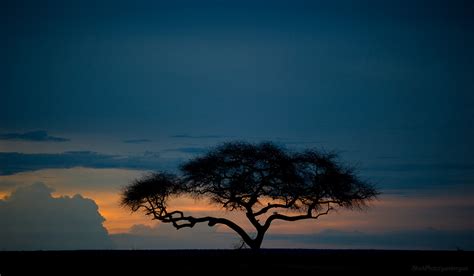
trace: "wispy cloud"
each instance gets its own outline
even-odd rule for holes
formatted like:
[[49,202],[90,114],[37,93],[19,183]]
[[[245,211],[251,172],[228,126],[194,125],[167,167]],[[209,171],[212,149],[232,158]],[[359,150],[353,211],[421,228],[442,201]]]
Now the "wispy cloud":
[[114,242],[117,249],[128,249],[132,248],[141,249],[199,249],[232,248],[233,245],[238,244],[238,239],[236,235],[229,233],[218,232],[216,227],[209,227],[204,224],[198,224],[192,228],[184,228],[177,231],[171,224],[159,224],[152,227],[139,224],[131,227],[128,233],[113,234],[109,236]]
[[395,164],[380,165],[367,167],[365,169],[369,171],[376,171],[399,172],[418,172],[449,171],[474,171],[474,164],[464,163],[406,163],[402,164],[399,163]]
[[[313,234],[267,234],[262,245],[266,248],[301,248],[312,249],[317,248],[340,249],[398,249],[411,250],[415,249],[432,250],[454,250],[459,249],[470,250],[474,249],[474,241],[471,229],[461,230],[439,230],[431,228],[426,229],[390,231],[373,233],[357,231],[343,231],[328,229]],[[197,229],[176,231],[170,224],[160,224],[154,227],[142,225],[133,225],[128,233],[112,234],[111,238],[115,243],[117,248],[124,249],[134,248],[139,249],[166,249],[191,248],[195,249],[204,248],[230,248],[237,243],[236,236],[228,232],[220,232],[205,225],[196,225]]]
[[268,235],[267,240],[265,244],[274,247],[282,246],[289,241],[307,248],[354,248],[361,249],[365,248],[370,249],[404,249],[455,250],[458,248],[469,250],[474,249],[474,237],[472,234],[472,229],[460,230],[439,230],[431,228],[426,229],[410,230],[402,230],[389,232],[371,233],[356,231],[343,231],[328,229],[319,233],[303,235],[304,234],[292,234],[288,235],[282,234],[276,234]]
[[151,155],[147,152],[141,155],[132,156],[128,156],[104,154],[88,151],[72,151],[60,153],[50,153],[30,154],[15,152],[0,152],[0,175],[9,175],[25,171],[31,171],[50,168],[67,168],[78,167],[101,168],[117,168],[150,170],[161,169],[173,169],[176,160],[169,160],[163,161],[156,155]]
[[401,159],[401,157],[400,156],[390,155],[379,155],[381,156],[376,156],[375,159],[382,160],[394,160]]
[[217,135],[196,135],[180,134],[176,134],[178,135],[173,135],[170,137],[175,138],[193,139],[205,139],[220,138],[224,138],[227,136]]
[[181,148],[178,148],[168,149],[164,151],[173,152],[179,152],[189,154],[199,154],[204,153],[208,151],[208,148],[202,147],[179,147]]
[[147,139],[130,139],[129,140],[125,140],[123,141],[124,143],[135,144],[146,143],[153,142],[151,140]]
[[23,141],[44,142],[65,142],[70,141],[70,139],[61,137],[51,136],[49,135],[47,131],[42,130],[38,130],[36,131],[32,131],[21,133],[11,133],[1,134],[0,136],[0,140],[16,140]]

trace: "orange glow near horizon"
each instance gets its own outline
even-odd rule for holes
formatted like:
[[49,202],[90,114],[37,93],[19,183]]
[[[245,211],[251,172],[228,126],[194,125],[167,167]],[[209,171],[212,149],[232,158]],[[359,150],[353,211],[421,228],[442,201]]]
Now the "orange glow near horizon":
[[[441,210],[447,206],[472,204],[472,199],[460,197],[447,197],[442,200],[438,198],[402,198],[394,196],[386,196],[373,202],[369,208],[361,211],[341,210],[335,211],[326,216],[321,217],[317,220],[309,220],[294,222],[276,221],[270,229],[270,233],[305,234],[311,234],[325,229],[356,230],[377,232],[382,231],[394,231],[409,228],[421,229],[431,227],[446,229],[456,228],[459,223],[455,218],[445,218],[441,220],[430,221],[433,208]],[[133,225],[140,224],[152,226],[158,222],[146,216],[142,212],[132,213],[119,205],[120,195],[115,193],[93,193],[83,192],[84,197],[93,199],[99,207],[99,211],[106,220],[103,224],[111,234],[127,232]],[[189,215],[200,216],[208,215],[226,217],[231,219],[241,225],[248,231],[254,231],[252,227],[248,222],[243,212],[226,211],[214,205],[211,205],[204,200],[197,200],[187,197],[181,197],[171,202],[170,209],[175,210],[180,210]],[[218,231],[227,232],[233,231],[225,227],[220,227]],[[470,227],[474,227],[473,222]]]
[[10,195],[10,193],[6,192],[1,192],[0,190],[0,200],[3,199],[4,199]]
[[[436,212],[441,218],[444,214],[433,210],[439,209],[441,211],[445,208],[452,205],[461,206],[472,205],[472,199],[460,197],[432,198],[407,198],[392,196],[386,196],[372,203],[368,209],[362,211],[340,210],[334,212],[315,221],[309,220],[292,223],[293,222],[276,221],[269,230],[273,233],[306,234],[318,232],[324,229],[357,230],[370,231],[391,231],[413,228],[421,229],[431,227],[443,229],[450,229],[458,227],[461,221],[457,221],[455,217],[448,217],[441,220],[433,220],[432,216]],[[106,218],[104,225],[110,233],[120,233],[127,232],[129,228],[136,224],[142,224],[151,226],[157,223],[140,212],[133,213],[119,206],[120,195],[111,193],[89,194],[85,191],[84,196],[94,199],[98,205],[100,213]],[[188,214],[197,216],[210,215],[227,217],[242,225],[247,231],[253,231],[243,212],[235,212],[225,211],[218,207],[210,204],[204,200],[199,201],[186,197],[181,197],[172,202],[173,210],[181,210]],[[231,232],[225,226],[218,231]],[[462,225],[466,226],[466,222],[462,221]],[[474,224],[470,223],[470,227],[474,228]]]
[[[325,229],[332,229],[348,231],[365,231],[369,232],[402,230],[407,229],[425,229],[431,227],[438,229],[474,229],[474,222],[464,215],[452,216],[452,210],[474,207],[474,199],[471,195],[459,193],[455,194],[446,194],[404,196],[387,194],[372,202],[367,210],[361,211],[340,210],[321,217],[317,221],[311,220],[293,222],[275,221],[269,231],[273,233],[300,234],[306,234],[318,232]],[[120,206],[120,192],[122,187],[135,177],[139,176],[144,172],[113,169],[96,169],[75,168],[71,169],[51,169],[6,176],[0,176],[0,181],[12,182],[16,184],[0,190],[0,198],[6,197],[17,187],[30,184],[37,181],[42,181],[56,190],[53,197],[81,195],[86,198],[94,200],[98,206],[98,210],[105,219],[103,226],[112,234],[125,233],[134,225],[140,224],[150,226],[156,225],[158,222],[146,216],[142,212],[132,213],[128,210]],[[189,215],[198,216],[210,215],[229,218],[237,223],[250,232],[255,231],[247,220],[243,212],[226,211],[218,206],[210,204],[207,200],[196,200],[192,198],[182,196],[170,201],[170,209],[182,211]],[[227,227],[217,227],[217,231],[232,232]]]

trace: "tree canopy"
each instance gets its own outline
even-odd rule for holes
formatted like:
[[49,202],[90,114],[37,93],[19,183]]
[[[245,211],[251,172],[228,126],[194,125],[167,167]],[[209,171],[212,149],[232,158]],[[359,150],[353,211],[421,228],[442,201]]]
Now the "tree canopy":
[[[185,227],[192,227],[197,223],[206,222],[210,227],[221,223],[234,230],[251,249],[259,249],[266,232],[274,220],[295,221],[318,218],[337,208],[361,208],[378,195],[376,188],[358,177],[353,168],[340,163],[336,154],[310,149],[300,152],[292,152],[270,142],[255,144],[243,142],[228,142],[211,149],[208,153],[190,160],[180,166],[178,175],[162,172],[151,173],[133,181],[122,193],[122,204],[133,211],[144,210],[146,215],[165,223],[170,223],[178,229]],[[209,199],[211,203],[230,211],[242,210],[255,229],[256,235],[253,237],[233,221],[225,218],[207,216],[203,217],[186,216],[182,210],[168,210],[168,201],[178,195],[185,195],[200,199]]]

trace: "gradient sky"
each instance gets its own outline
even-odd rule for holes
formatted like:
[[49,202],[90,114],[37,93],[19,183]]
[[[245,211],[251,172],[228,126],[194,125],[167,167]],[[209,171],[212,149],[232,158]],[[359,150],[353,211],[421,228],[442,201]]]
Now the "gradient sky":
[[[25,194],[44,189],[43,199],[56,202],[81,199],[63,197],[79,194],[94,201],[105,220],[103,224],[118,248],[173,248],[230,247],[226,229],[198,228],[203,243],[193,243],[188,230],[178,233],[138,215],[131,215],[117,205],[120,188],[146,171],[158,169],[174,170],[179,163],[202,153],[215,144],[229,140],[274,141],[291,149],[313,147],[340,151],[341,159],[358,167],[362,177],[376,184],[384,194],[366,213],[341,212],[318,222],[277,225],[264,247],[364,248],[417,248],[454,249],[458,247],[474,248],[474,98],[474,4],[470,1],[86,1],[11,1],[0,3],[0,60],[0,195],[7,196],[15,191]],[[197,204],[181,198],[176,204],[193,213],[221,211],[204,203]],[[15,231],[0,233],[0,240],[25,239],[40,232],[32,221],[26,222],[33,233],[16,237]],[[18,196],[0,201],[0,213],[15,212]],[[23,243],[2,248],[32,248]]]

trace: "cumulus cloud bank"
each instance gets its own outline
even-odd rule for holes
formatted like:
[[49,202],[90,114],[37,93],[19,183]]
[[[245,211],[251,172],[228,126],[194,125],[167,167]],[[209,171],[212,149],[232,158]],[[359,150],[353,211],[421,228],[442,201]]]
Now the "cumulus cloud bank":
[[0,250],[66,250],[89,249],[111,249],[113,245],[106,230],[103,226],[104,219],[98,211],[98,207],[93,200],[84,198],[80,195],[57,197],[52,197],[52,189],[42,183],[38,182],[31,185],[18,188],[8,197],[0,201],[0,220],[3,224],[0,228]]

